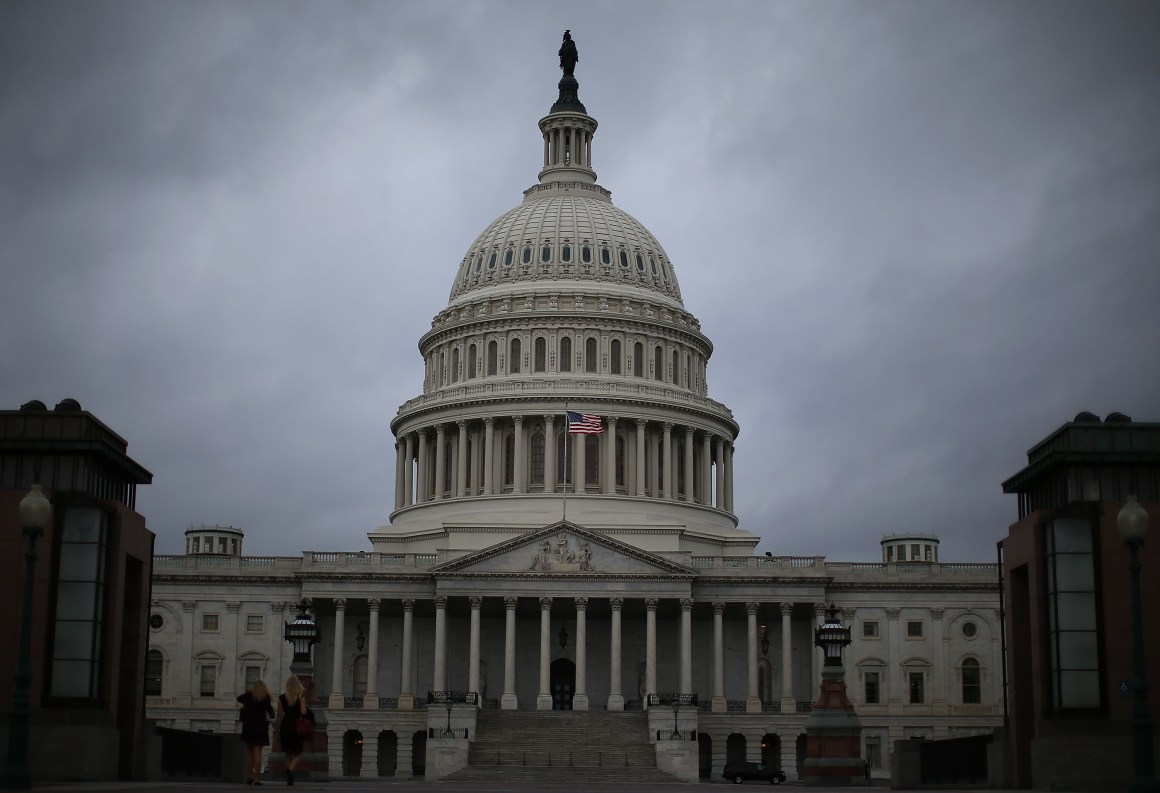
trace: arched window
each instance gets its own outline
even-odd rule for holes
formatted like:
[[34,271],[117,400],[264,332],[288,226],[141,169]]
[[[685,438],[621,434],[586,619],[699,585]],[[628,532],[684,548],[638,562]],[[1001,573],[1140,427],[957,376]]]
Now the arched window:
[[544,485],[545,449],[545,436],[542,432],[537,432],[531,436],[531,469],[530,473],[531,477],[530,481],[532,485]]
[[633,375],[636,377],[644,377],[644,373],[643,369],[644,363],[643,343],[638,342],[633,345]]
[[542,246],[541,257],[541,261],[546,263],[550,261],[551,257],[551,246],[546,244]]
[[572,371],[572,350],[571,339],[565,335],[560,341],[560,352],[559,371],[564,372],[568,372]]
[[491,340],[488,344],[487,353],[487,375],[496,375],[498,370],[498,345],[495,340]]
[[515,443],[513,434],[509,434],[505,437],[504,444],[504,451],[503,480],[505,486],[513,486],[514,482],[514,459]]
[[610,343],[610,373],[618,375],[622,373],[621,360],[621,342],[617,339],[613,339]]
[[446,351],[440,351],[439,356],[439,362],[438,379],[437,384],[440,386],[444,385],[447,381],[446,366]]
[[600,482],[599,477],[599,468],[600,448],[598,435],[579,435],[584,438],[585,448],[585,468],[584,477],[586,486],[598,486]]
[[593,337],[588,337],[585,341],[585,372],[594,373],[597,371],[597,340]]
[[458,348],[453,348],[451,359],[451,382],[453,383],[458,382],[459,376],[460,353]]
[[497,253],[493,251],[489,257],[488,268],[490,270],[494,270],[496,266],[497,260]]
[[654,348],[654,380],[663,381],[664,377],[664,371],[663,348],[659,345]]
[[591,248],[587,245],[583,245],[581,252],[581,256],[582,260],[585,264],[590,263],[592,258],[591,253]]
[[961,670],[962,704],[982,704],[982,690],[981,667],[977,659],[967,658],[962,662]]
[[509,358],[508,362],[509,368],[509,373],[519,373],[521,366],[521,343],[519,339],[512,339],[510,345]]
[[532,250],[530,245],[528,245],[523,248],[522,256],[521,258],[523,263],[526,264],[530,263],[532,255]]
[[544,337],[540,336],[535,339],[534,344],[534,371],[538,372],[542,372],[546,371],[546,341]]
[[164,658],[160,650],[150,649],[147,654],[145,669],[145,696],[162,696],[163,680]]
[[561,260],[564,262],[570,262],[571,258],[571,250],[569,245],[566,244],[561,247]]
[[685,359],[685,363],[683,371],[683,381],[686,388],[690,387],[691,356],[686,352]]
[[505,251],[504,264],[505,267],[510,267],[513,261],[513,254],[514,256],[513,249],[509,248]]
[[615,439],[615,487],[623,487],[626,485],[625,478],[625,441],[624,437],[618,435]]
[[644,272],[645,267],[643,258],[639,252],[635,254],[636,265],[639,272]]
[[622,248],[619,252],[619,259],[621,268],[627,269],[629,265],[629,261],[627,251]]
[[604,246],[601,250],[601,258],[602,262],[605,266],[610,265],[611,261],[610,251],[608,247]]
[[467,359],[467,366],[466,379],[472,379],[476,376],[477,362],[477,345],[473,343],[469,345]]
[[679,375],[680,371],[679,362],[679,353],[675,350],[673,350],[671,358],[671,381],[674,385],[678,384],[680,379]]

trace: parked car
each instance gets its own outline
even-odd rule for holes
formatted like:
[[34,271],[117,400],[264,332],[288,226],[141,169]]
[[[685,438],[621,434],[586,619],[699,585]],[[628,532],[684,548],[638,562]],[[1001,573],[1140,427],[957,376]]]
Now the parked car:
[[771,768],[762,763],[732,761],[726,764],[723,773],[723,779],[739,784],[747,780],[766,781],[772,784],[776,785],[786,781],[786,775],[783,770]]

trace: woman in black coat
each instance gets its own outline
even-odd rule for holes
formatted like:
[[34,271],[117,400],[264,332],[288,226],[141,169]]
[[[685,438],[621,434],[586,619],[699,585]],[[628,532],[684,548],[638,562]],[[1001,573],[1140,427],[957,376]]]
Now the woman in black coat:
[[269,732],[268,723],[275,715],[268,689],[263,681],[257,680],[251,690],[237,697],[237,701],[242,704],[240,715],[242,726],[241,740],[247,744],[247,753],[250,769],[250,777],[245,784],[260,785],[261,765],[263,747],[269,745]]
[[294,772],[299,762],[303,747],[304,738],[299,730],[299,721],[314,722],[314,714],[307,706],[303,687],[297,676],[292,675],[286,680],[285,693],[279,695],[279,711],[281,719],[279,726],[279,733],[282,751],[286,758],[286,771],[287,785],[291,787],[294,783]]

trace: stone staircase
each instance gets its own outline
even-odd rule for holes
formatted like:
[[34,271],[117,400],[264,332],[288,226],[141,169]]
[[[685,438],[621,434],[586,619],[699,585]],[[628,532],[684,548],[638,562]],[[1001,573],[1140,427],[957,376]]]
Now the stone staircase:
[[674,783],[675,777],[655,767],[655,750],[649,739],[647,714],[643,712],[486,710],[479,712],[475,739],[470,747],[467,767],[445,778],[457,781],[526,781],[543,782],[558,778],[571,782],[650,783]]

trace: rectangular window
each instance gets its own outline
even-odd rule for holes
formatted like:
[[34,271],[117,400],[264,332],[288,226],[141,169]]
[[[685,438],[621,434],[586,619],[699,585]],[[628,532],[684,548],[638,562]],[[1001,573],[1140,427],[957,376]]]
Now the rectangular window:
[[51,679],[51,696],[72,699],[98,699],[101,673],[103,623],[106,565],[107,517],[104,512],[89,507],[65,510],[60,543],[56,610],[53,628]]
[[219,632],[219,614],[202,614],[202,632]]
[[1057,519],[1045,526],[1049,652],[1053,707],[1059,709],[1086,709],[1099,708],[1101,704],[1100,682],[1102,675],[1099,663],[1094,553],[1091,522],[1087,519]]
[[908,676],[909,688],[909,700],[910,704],[924,704],[924,673],[920,672],[910,672]]
[[882,739],[878,736],[868,736],[865,738],[866,756],[866,761],[871,769],[882,769]]
[[924,625],[922,621],[907,621],[907,638],[922,638],[924,634],[924,630],[923,629]]
[[207,665],[201,665],[200,671],[199,695],[202,697],[214,697],[216,694],[216,674],[217,670],[215,666]]
[[906,561],[906,546],[901,544],[897,547],[898,553],[898,561]]
[[877,620],[866,620],[862,622],[862,634],[863,638],[879,638],[879,624]]
[[249,633],[261,633],[264,629],[264,619],[263,615],[256,615],[252,614],[246,616],[246,631]]
[[894,561],[894,546],[887,546],[886,550],[887,556],[886,561],[889,563]]
[[162,692],[162,683],[164,659],[160,652],[156,650],[150,650],[147,655],[145,669],[145,696],[161,696]]
[[911,544],[911,559],[916,561],[921,559],[921,548],[920,544]]
[[255,683],[260,679],[261,674],[261,670],[260,666],[252,665],[247,665],[244,669],[244,681],[245,691],[250,691]]
[[880,704],[880,680],[878,672],[866,672],[864,675],[864,704]]

